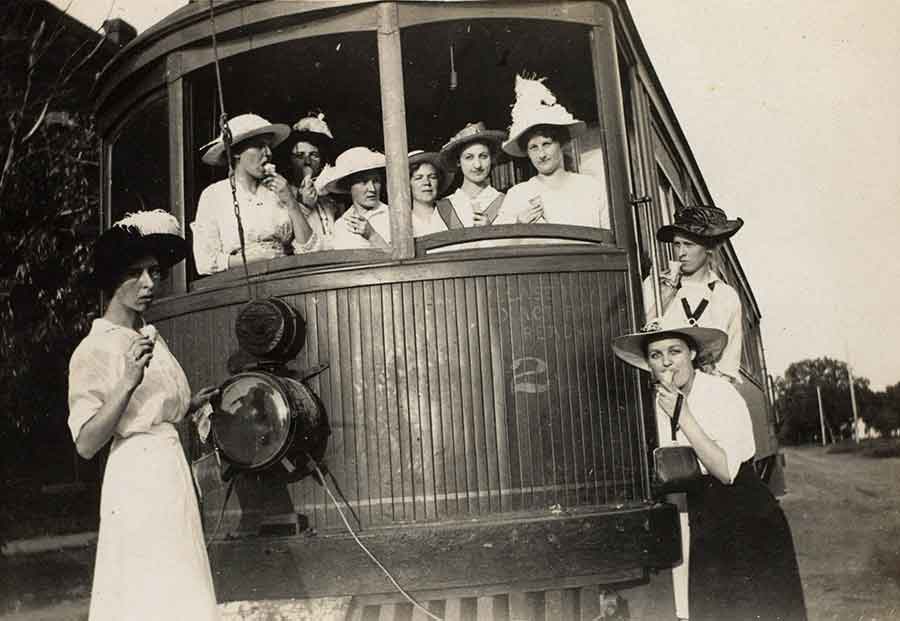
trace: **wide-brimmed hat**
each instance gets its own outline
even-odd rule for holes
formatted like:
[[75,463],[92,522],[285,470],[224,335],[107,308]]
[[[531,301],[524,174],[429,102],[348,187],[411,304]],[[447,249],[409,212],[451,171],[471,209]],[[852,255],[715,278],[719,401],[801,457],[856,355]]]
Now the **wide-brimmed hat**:
[[492,151],[498,151],[507,134],[503,131],[487,129],[484,123],[480,121],[473,123],[469,123],[452,137],[442,146],[441,151],[450,160],[449,164],[457,165],[459,154],[464,147],[472,143],[478,142],[487,144]]
[[93,255],[93,277],[97,286],[104,288],[114,285],[116,280],[127,266],[145,256],[154,256],[159,262],[161,269],[165,270],[178,263],[186,257],[188,248],[177,219],[166,211],[159,209],[151,211],[144,211],[128,214],[101,234],[94,244]]
[[327,174],[329,176],[320,183],[324,192],[331,193],[349,193],[347,182],[351,176],[357,173],[372,170],[383,170],[387,166],[384,154],[371,150],[366,147],[358,146],[346,150],[337,157],[334,166],[330,166],[323,170],[319,177],[320,179]]
[[451,184],[453,179],[453,175],[444,156],[440,153],[434,152],[428,152],[421,150],[415,150],[408,153],[410,171],[413,167],[423,163],[429,163],[433,165],[437,171],[440,177],[438,192],[438,196],[442,195],[448,189]]
[[689,206],[683,208],[675,213],[673,224],[663,226],[657,232],[657,239],[662,242],[672,242],[675,234],[681,234],[715,243],[726,240],[736,233],[744,224],[742,219],[729,220],[724,211],[714,206]]
[[612,345],[615,354],[626,363],[646,371],[650,370],[646,353],[646,347],[649,341],[677,337],[692,341],[697,346],[697,360],[711,362],[718,360],[728,341],[728,335],[720,329],[695,326],[688,326],[662,325],[657,320],[648,324],[639,332],[623,335],[614,339]]
[[509,138],[502,145],[503,152],[515,157],[526,157],[526,153],[520,146],[518,141],[529,130],[540,125],[556,126],[565,129],[570,138],[586,132],[586,123],[577,119],[562,105],[558,103],[555,96],[543,83],[544,78],[532,79],[517,75],[515,86],[516,100],[512,108]]
[[318,147],[323,152],[331,149],[334,144],[334,138],[328,125],[325,121],[325,115],[322,113],[314,114],[310,113],[309,115],[300,119],[292,126],[290,135],[288,141],[292,148],[295,143],[302,141],[307,142]]
[[[253,137],[261,135],[272,135],[272,140],[270,146],[273,148],[282,142],[290,134],[291,128],[284,124],[271,124],[266,119],[254,114],[241,114],[230,119],[227,124],[231,133],[233,146]],[[218,137],[201,147],[201,151],[205,151],[201,160],[208,165],[227,165],[225,158],[225,147],[223,139],[220,134]]]

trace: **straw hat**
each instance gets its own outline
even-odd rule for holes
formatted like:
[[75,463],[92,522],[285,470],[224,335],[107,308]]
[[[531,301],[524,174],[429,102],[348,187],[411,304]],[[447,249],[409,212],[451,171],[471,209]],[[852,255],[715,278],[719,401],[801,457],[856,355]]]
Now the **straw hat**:
[[441,154],[444,154],[450,159],[454,165],[458,163],[459,154],[462,150],[466,146],[474,142],[480,142],[488,144],[492,151],[497,151],[506,137],[506,133],[498,130],[491,130],[487,129],[484,123],[480,121],[475,123],[469,123],[449,140],[441,149]]
[[728,220],[724,211],[714,206],[690,206],[683,208],[675,213],[673,224],[663,226],[657,232],[657,239],[662,242],[672,242],[675,234],[683,234],[689,237],[700,238],[709,242],[716,243],[726,240],[735,234],[744,224],[743,219]]
[[437,171],[440,177],[437,195],[442,196],[452,183],[453,177],[452,172],[448,169],[447,162],[441,153],[433,152],[428,152],[421,150],[415,150],[408,153],[410,171],[413,167],[423,163],[429,163],[433,165]]
[[358,146],[346,150],[337,157],[334,166],[329,166],[320,174],[319,178],[328,175],[320,184],[324,192],[331,193],[349,193],[347,182],[350,176],[360,172],[372,170],[383,170],[387,166],[384,154],[371,150],[366,147]]
[[[241,114],[230,119],[227,124],[231,132],[233,146],[253,137],[261,135],[272,135],[272,140],[270,146],[273,148],[282,142],[290,133],[290,128],[283,124],[271,124],[263,118],[254,114]],[[205,152],[202,157],[202,161],[207,164],[223,166],[228,164],[225,160],[225,145],[221,135],[200,148]]]
[[503,151],[514,157],[526,157],[527,155],[519,146],[518,141],[527,131],[538,125],[548,125],[566,128],[570,138],[586,132],[586,124],[572,116],[565,107],[558,103],[552,92],[542,83],[545,78],[529,79],[517,74],[515,88],[516,100],[512,108],[512,121],[509,131],[509,138],[502,146]]
[[626,363],[646,371],[650,370],[646,354],[646,346],[649,340],[658,340],[664,338],[684,338],[694,343],[697,348],[697,359],[703,361],[715,361],[719,358],[728,341],[728,337],[726,333],[719,329],[694,326],[687,326],[661,325],[655,321],[647,325],[639,332],[620,336],[614,339],[612,345],[615,354]]
[[94,244],[93,253],[93,277],[96,284],[102,288],[114,285],[116,280],[128,265],[148,255],[156,258],[164,271],[186,258],[188,248],[187,243],[183,238],[178,220],[166,211],[158,209],[128,214],[101,234]]

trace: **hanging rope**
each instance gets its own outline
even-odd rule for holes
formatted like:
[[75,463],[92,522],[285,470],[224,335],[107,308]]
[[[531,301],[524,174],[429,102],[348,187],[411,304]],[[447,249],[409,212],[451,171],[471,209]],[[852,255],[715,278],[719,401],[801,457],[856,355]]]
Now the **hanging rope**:
[[218,56],[214,8],[214,0],[209,0],[209,7],[212,48],[220,110],[219,125],[224,146],[228,169],[228,175],[236,220],[245,280],[248,292],[248,301],[253,299],[245,248],[245,238],[237,195],[236,180],[232,156],[233,137],[227,123],[228,117],[225,107],[219,57]]

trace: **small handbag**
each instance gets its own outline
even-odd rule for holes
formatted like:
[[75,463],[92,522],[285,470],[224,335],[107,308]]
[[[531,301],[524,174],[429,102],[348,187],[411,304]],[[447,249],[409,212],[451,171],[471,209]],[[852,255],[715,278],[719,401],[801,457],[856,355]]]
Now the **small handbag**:
[[[693,448],[688,446],[667,446],[654,448],[653,452],[654,474],[652,484],[652,491],[655,498],[672,493],[679,493],[688,491],[701,480],[702,475],[697,457]],[[678,429],[678,422],[683,404],[683,395],[679,394],[676,401],[675,410],[670,420],[671,428],[671,439],[676,441],[676,433]]]

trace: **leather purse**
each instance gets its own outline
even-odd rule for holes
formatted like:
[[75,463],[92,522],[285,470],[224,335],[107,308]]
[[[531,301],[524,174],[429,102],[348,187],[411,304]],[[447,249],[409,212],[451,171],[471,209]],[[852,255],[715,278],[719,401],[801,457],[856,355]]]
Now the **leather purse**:
[[[686,492],[699,482],[702,476],[698,459],[693,448],[688,446],[667,446],[654,448],[653,455],[654,472],[652,483],[652,491],[655,498],[667,494]],[[676,401],[675,410],[670,420],[671,428],[671,439],[675,441],[678,428],[678,422],[683,404],[683,395],[679,394]]]

